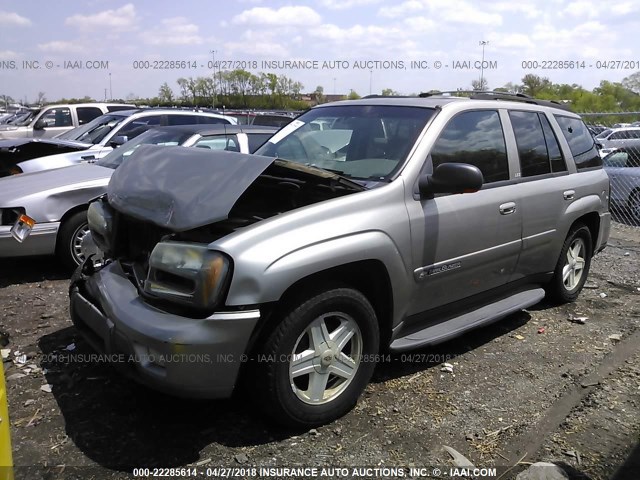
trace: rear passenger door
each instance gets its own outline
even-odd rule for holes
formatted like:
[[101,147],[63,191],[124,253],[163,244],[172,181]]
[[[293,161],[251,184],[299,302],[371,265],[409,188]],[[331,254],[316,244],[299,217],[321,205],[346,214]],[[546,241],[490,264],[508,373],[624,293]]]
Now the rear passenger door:
[[[566,234],[564,230],[567,208],[581,196],[578,180],[575,174],[570,174],[565,157],[560,146],[561,131],[553,127],[554,119],[539,111],[509,111],[509,117],[517,146],[519,171],[515,174],[519,177],[519,199],[522,215],[522,252],[512,281],[539,274],[553,271],[558,260],[557,254]],[[580,120],[563,117],[572,122],[564,127],[571,138],[590,139],[590,147],[593,146],[593,155],[598,156],[595,150],[593,139],[584,125]],[[578,131],[580,125],[584,132]]]
[[419,244],[413,250],[419,254],[414,263],[414,280],[418,283],[417,293],[410,308],[410,316],[475,295],[487,292],[508,282],[516,266],[521,246],[521,217],[517,187],[511,180],[506,142],[502,126],[504,115],[497,110],[478,110],[459,113],[448,122],[433,145],[425,167],[425,173],[432,172],[439,164],[451,162],[473,164],[481,170],[485,182],[481,190],[475,193],[458,195],[444,194],[419,200],[421,212],[413,211],[415,204],[409,205],[413,240]]

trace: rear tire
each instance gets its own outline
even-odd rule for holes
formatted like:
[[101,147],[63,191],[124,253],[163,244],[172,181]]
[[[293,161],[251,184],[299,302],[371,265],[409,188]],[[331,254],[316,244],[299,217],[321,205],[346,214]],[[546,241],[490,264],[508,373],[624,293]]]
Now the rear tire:
[[586,281],[590,268],[592,253],[592,240],[590,231],[584,224],[576,224],[570,231],[563,245],[552,279],[546,287],[547,297],[556,303],[568,303],[576,300]]
[[309,428],[330,422],[344,415],[353,408],[370,379],[375,367],[375,359],[379,346],[379,328],[374,309],[363,294],[351,288],[335,288],[312,294],[287,306],[280,322],[268,336],[259,349],[255,372],[251,380],[256,382],[258,404],[272,419],[287,426]]

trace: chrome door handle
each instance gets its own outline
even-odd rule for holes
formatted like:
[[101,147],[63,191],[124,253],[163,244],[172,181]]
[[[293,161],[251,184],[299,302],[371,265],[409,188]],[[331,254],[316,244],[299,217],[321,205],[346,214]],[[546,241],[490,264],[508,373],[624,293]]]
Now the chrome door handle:
[[573,190],[570,190],[563,192],[563,198],[566,200],[573,200],[575,195],[575,191]]
[[514,213],[516,210],[516,206],[515,202],[509,202],[503,204],[499,206],[499,210],[501,215],[508,215]]

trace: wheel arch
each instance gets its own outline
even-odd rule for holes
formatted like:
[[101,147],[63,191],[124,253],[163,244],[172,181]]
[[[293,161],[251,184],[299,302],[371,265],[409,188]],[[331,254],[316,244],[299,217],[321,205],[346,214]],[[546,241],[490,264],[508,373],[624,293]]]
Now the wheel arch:
[[88,204],[82,204],[73,207],[68,210],[64,213],[60,219],[60,227],[56,236],[56,243],[55,248],[58,248],[58,243],[64,223],[72,216],[79,212],[88,210]]

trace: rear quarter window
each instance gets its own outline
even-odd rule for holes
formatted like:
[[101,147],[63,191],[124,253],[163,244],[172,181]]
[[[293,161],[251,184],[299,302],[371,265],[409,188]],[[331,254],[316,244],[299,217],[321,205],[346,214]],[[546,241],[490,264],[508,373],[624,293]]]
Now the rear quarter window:
[[599,155],[593,138],[582,120],[576,118],[559,115],[554,115],[568,144],[578,170],[582,170],[602,166],[602,161]]

